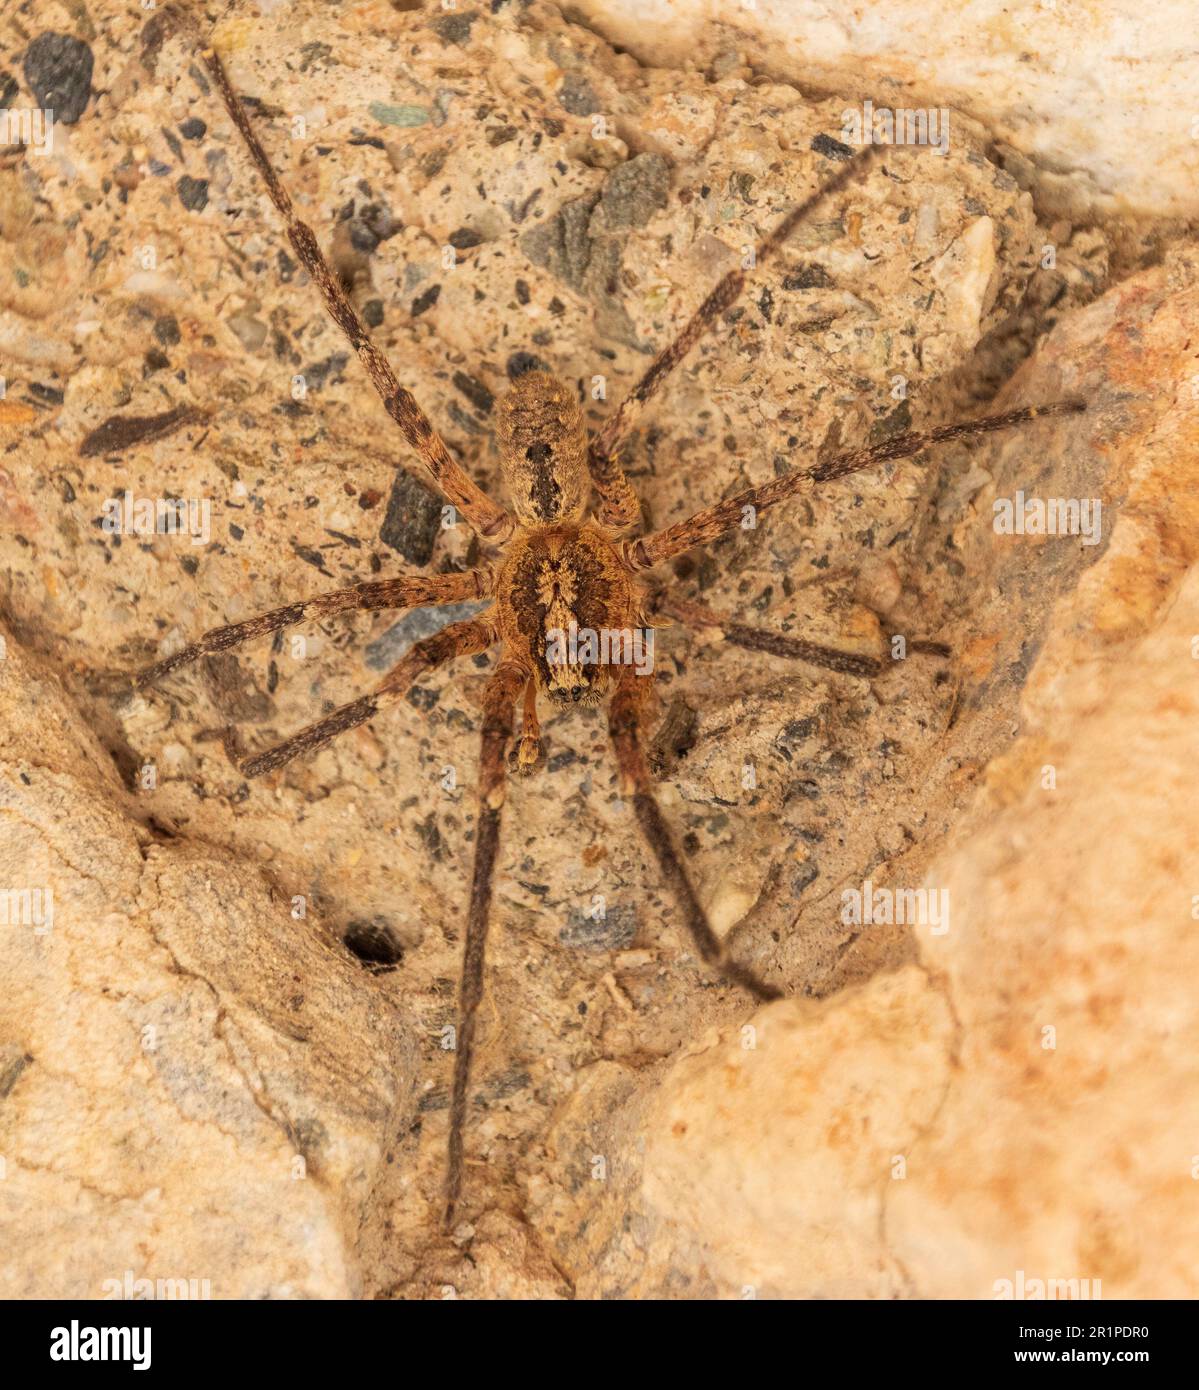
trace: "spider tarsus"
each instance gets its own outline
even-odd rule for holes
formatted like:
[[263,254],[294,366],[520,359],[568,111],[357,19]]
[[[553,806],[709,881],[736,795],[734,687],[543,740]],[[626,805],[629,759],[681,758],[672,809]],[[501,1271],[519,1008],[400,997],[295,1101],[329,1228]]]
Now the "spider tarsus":
[[301,754],[312,752],[326,744],[338,735],[366,722],[378,713],[381,703],[378,692],[361,697],[337,709],[325,718],[306,727],[290,738],[243,761],[239,769],[246,778],[254,778],[276,770]]
[[761,980],[752,972],[736,963],[725,959],[721,965],[721,971],[729,980],[747,991],[760,1003],[766,1003],[776,1001],[786,996],[782,990]]
[[205,656],[222,650],[222,646],[207,645],[202,643],[196,643],[186,647],[140,672],[135,678],[135,686],[140,689],[153,685],[182,666],[189,664]]
[[540,768],[544,762],[544,744],[540,737],[523,734],[508,753],[508,765],[510,770],[520,776],[529,776]]
[[222,727],[220,731],[220,739],[224,753],[229,763],[237,770],[241,771],[241,763],[246,759],[246,751],[243,744],[239,728],[235,725],[230,724]]
[[939,641],[927,639],[913,639],[907,643],[908,651],[946,659],[952,657],[952,648],[947,644]]
[[446,1203],[443,1212],[441,1225],[443,1233],[448,1236],[452,1234],[456,1212],[457,1202],[456,1198],[451,1198]]

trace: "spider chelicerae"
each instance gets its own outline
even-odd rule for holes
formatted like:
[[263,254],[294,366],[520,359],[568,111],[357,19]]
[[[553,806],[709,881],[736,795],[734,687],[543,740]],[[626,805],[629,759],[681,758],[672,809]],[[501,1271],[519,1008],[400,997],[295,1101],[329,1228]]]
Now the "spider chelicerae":
[[[652,665],[610,660],[623,642],[561,644],[561,634],[632,634],[674,622],[721,630],[729,643],[868,679],[883,672],[880,659],[743,624],[672,595],[653,580],[652,570],[674,557],[741,529],[748,509],[755,515],[815,487],[942,442],[1085,409],[1081,401],[1065,400],[897,436],[791,472],[724,500],[662,530],[638,535],[641,507],[620,463],[621,447],[642,410],[700,338],[738,300],[748,272],[730,271],[711,291],[675,340],[661,351],[595,437],[589,439],[576,392],[541,370],[519,376],[500,405],[497,432],[510,511],[485,494],[469,477],[375,344],[309,226],[298,218],[218,54],[200,42],[202,58],[280,216],[294,251],[323,297],[325,307],[361,360],[381,401],[443,497],[474,530],[491,561],[467,572],[395,576],[342,588],[213,630],[139,674],[138,686],[148,686],[186,663],[293,625],[343,612],[491,600],[486,609],[417,642],[373,690],[240,764],[246,777],[261,776],[355,728],[404,698],[423,674],[457,657],[502,648],[484,693],[473,870],[465,940],[450,1113],[444,1220],[451,1224],[462,1190],[467,1102],[507,770],[530,774],[541,764],[538,695],[559,706],[608,704],[610,736],[626,796],[698,954],[709,967],[759,1000],[778,998],[783,990],[729,957],[697,897],[655,795],[642,738],[652,690]],[[887,147],[869,145],[786,214],[757,247],[751,264],[766,262],[818,205],[866,174]],[[509,758],[517,703],[523,708],[520,735]]]

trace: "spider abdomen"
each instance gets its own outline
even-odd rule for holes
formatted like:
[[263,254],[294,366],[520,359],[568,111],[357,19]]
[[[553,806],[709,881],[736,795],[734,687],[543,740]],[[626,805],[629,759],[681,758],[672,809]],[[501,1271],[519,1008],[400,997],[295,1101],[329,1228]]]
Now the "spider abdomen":
[[533,370],[518,378],[500,404],[497,427],[504,477],[517,516],[524,525],[570,524],[582,521],[588,499],[587,440],[582,414],[574,391],[548,373]]

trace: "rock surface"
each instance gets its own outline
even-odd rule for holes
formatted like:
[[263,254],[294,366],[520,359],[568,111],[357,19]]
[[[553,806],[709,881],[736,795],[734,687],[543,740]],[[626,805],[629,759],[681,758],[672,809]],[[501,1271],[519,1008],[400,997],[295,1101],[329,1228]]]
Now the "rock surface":
[[1097,209],[1187,217],[1199,214],[1199,148],[1193,120],[1199,107],[1199,81],[1192,53],[1178,40],[1194,21],[1191,0],[1161,0],[1149,7],[1134,0],[1105,0],[1101,6],[1053,0],[1014,6],[1003,0],[959,0],[934,15],[921,0],[897,0],[842,12],[815,0],[578,0],[574,8],[608,38],[656,66],[734,66],[743,61],[814,90],[832,91],[888,109],[949,106],[985,122],[1013,151],[1046,200],[1053,199],[1064,214],[1082,216]]
[[[1038,1281],[1062,1297],[1195,1298],[1199,1285],[1190,1253],[1199,1234],[1193,1135],[1199,1017],[1193,986],[1199,959],[1194,927],[1199,841],[1191,781],[1199,746],[1195,676],[1199,627],[1199,496],[1193,326],[1199,307],[1199,253],[1188,249],[1060,325],[1020,376],[1019,389],[1036,395],[1061,380],[1093,402],[1086,447],[1103,456],[1107,516],[1101,555],[1055,607],[1043,647],[1020,695],[1020,736],[986,768],[979,795],[922,881],[948,903],[945,922],[915,924],[919,962],[818,1003],[786,1000],[690,1044],[658,1085],[608,1093],[593,1111],[591,1145],[620,1152],[626,1167],[617,1197],[580,1196],[588,1218],[557,1208],[561,1261],[589,1272],[580,1293],[661,1292],[670,1287],[709,1296],[997,1298]],[[976,527],[974,540],[1002,570],[1014,546],[1041,553],[1079,543],[1064,537],[1013,537]],[[974,643],[976,670],[963,662],[963,706],[985,685],[1011,639],[995,631]],[[991,476],[974,505],[988,516],[1009,445],[998,441],[974,460]],[[961,736],[950,736],[945,753],[961,756]]]
[[[1087,394],[1092,414],[895,464],[826,489],[673,568],[680,594],[758,625],[878,652],[890,632],[949,641],[950,663],[915,653],[870,683],[727,647],[716,630],[660,634],[660,795],[704,902],[739,954],[799,995],[756,1021],[758,1048],[743,1049],[744,1002],[699,967],[632,825],[595,712],[546,718],[547,769],[510,792],[497,886],[462,1226],[448,1242],[437,1233],[455,990],[472,845],[480,693],[492,655],[434,674],[400,707],[267,781],[247,783],[227,757],[235,740],[260,747],[371,686],[413,641],[464,610],[346,616],[225,654],[131,698],[127,673],[208,627],[376,574],[463,569],[479,552],[402,467],[408,456],[294,259],[219,105],[161,14],[112,10],[98,33],[48,0],[46,26],[89,42],[95,65],[87,105],[52,153],[0,165],[0,483],[6,769],[0,888],[53,883],[58,911],[49,937],[0,937],[0,1122],[17,1250],[4,1273],[15,1292],[90,1292],[105,1277],[207,1277],[222,1292],[430,1297],[695,1296],[813,1289],[918,1291],[921,1262],[874,1228],[907,1191],[933,1205],[947,1244],[994,1217],[916,1184],[933,1092],[954,1096],[959,1024],[946,1044],[947,972],[908,926],[843,922],[840,892],[865,881],[913,889],[964,822],[981,784],[1024,790],[1034,740],[1013,743],[1020,719],[1054,719],[1058,687],[1088,669],[1104,691],[1180,591],[1194,528],[1169,493],[1191,375],[1184,330],[1194,269],[1156,234],[1117,224],[1079,228],[1042,209],[990,157],[989,131],[964,120],[946,158],[903,149],[804,228],[676,377],[630,441],[627,461],[651,525],[869,438],[975,411],[1057,322],[1005,403]],[[839,163],[840,98],[820,100],[727,63],[710,73],[645,69],[545,4],[439,13],[301,3],[227,9],[216,38],[281,174],[398,370],[476,478],[499,495],[493,410],[511,375],[539,361],[576,383],[596,425],[744,248]],[[761,1167],[712,1118],[712,1165],[674,1182],[728,1063],[740,1075],[739,1114],[793,1078],[797,1112]],[[990,507],[1018,490],[1105,500],[1103,544],[995,535]],[[810,1124],[839,1094],[791,1049],[827,1055],[860,1043],[853,1071],[879,1113],[869,1145],[829,1119],[829,1148],[801,1149]],[[112,535],[98,526],[105,501],[126,495],[209,504],[204,535]],[[766,1171],[796,1163],[811,1191],[836,1204],[838,1162],[850,1162],[855,1195],[828,1236],[815,1201],[771,1207]],[[671,1194],[713,1211],[729,1181],[745,1187],[744,1222],[699,1231]],[[869,1175],[908,1146],[908,1187]],[[924,1033],[919,1066],[893,1052],[905,1029]],[[20,74],[24,50],[1,36],[0,69]],[[967,928],[959,888],[948,945]],[[978,1085],[1006,1086],[984,1055]]]
[[412,1108],[413,1043],[405,1015],[361,979],[363,967],[296,905],[271,894],[258,869],[155,831],[119,785],[109,760],[52,677],[7,637],[0,667],[0,878],[5,890],[0,1072],[0,1212],[5,1232],[0,1288],[6,1298],[101,1298],[130,1281],[190,1281],[191,1298],[348,1297],[363,1289],[353,1252],[359,1221],[393,1138]]

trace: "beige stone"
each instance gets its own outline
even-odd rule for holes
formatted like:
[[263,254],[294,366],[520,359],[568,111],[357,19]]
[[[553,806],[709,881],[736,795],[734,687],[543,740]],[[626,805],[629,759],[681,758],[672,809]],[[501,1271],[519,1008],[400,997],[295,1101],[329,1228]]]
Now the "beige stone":
[[646,1202],[667,1220],[714,1237],[705,1241],[712,1271],[727,1289],[798,1297],[861,1297],[865,1291],[883,1292],[893,1271],[883,1239],[883,1218],[895,1166],[922,1136],[942,1104],[949,1081],[953,1028],[949,1007],[914,966],[862,988],[845,991],[824,1006],[808,1001],[783,1001],[757,1013],[729,1038],[675,1063],[649,1118],[644,1187]]
[[1135,0],[1104,0],[1100,5],[1053,0],[1014,6],[1002,0],[961,0],[933,11],[920,0],[890,0],[849,11],[833,10],[816,0],[578,0],[576,7],[600,32],[652,64],[728,66],[730,53],[786,79],[874,103],[876,108],[955,107],[987,123],[999,139],[1022,153],[1044,196],[1080,213],[1098,205],[1142,213],[1192,217],[1199,208],[1199,150],[1193,123],[1199,107],[1199,77],[1191,54],[1177,40],[1195,20],[1190,0],[1159,0],[1149,7]]
[[[974,412],[1039,342],[1002,404],[1087,394],[1093,413],[895,463],[817,491],[676,567],[681,594],[771,630],[880,652],[888,632],[949,641],[951,662],[913,652],[871,683],[730,647],[718,630],[659,634],[660,713],[679,704],[682,746],[661,748],[663,809],[731,949],[795,996],[760,1019],[761,1051],[741,1051],[752,1010],[698,962],[618,788],[599,712],[546,717],[547,769],[510,789],[497,879],[461,1225],[449,1241],[438,1232],[455,993],[472,850],[482,664],[468,660],[424,680],[416,697],[269,780],[248,784],[227,758],[227,733],[260,748],[373,685],[435,615],[353,614],[299,630],[303,644],[249,644],[133,698],[127,673],[207,628],[370,576],[474,564],[471,537],[430,512],[428,565],[405,555],[418,507],[386,522],[395,472],[412,460],[313,294],[215,99],[199,91],[178,38],[155,39],[156,13],[99,4],[94,102],[53,155],[0,168],[5,398],[0,403],[0,560],[9,656],[0,662],[3,886],[53,886],[57,915],[49,937],[0,937],[0,1128],[12,1292],[94,1294],[107,1277],[208,1277],[214,1294],[418,1297],[707,1297],[811,1291],[934,1292],[900,1197],[940,1236],[965,1286],[1009,1267],[993,1193],[930,1186],[932,1078],[959,1065],[944,1026],[960,982],[907,926],[847,924],[838,908],[844,886],[913,887],[934,870],[972,896],[967,837],[1009,828],[1047,758],[1069,766],[1074,724],[1115,693],[1179,594],[1193,557],[1189,326],[1195,319],[1193,262],[1155,233],[1104,220],[1080,228],[1024,191],[1045,183],[996,166],[989,126],[962,115],[946,158],[905,150],[806,224],[672,380],[628,442],[629,469],[653,526],[872,436]],[[837,164],[811,144],[837,127],[846,100],[756,72],[726,49],[710,68],[646,68],[545,3],[461,14],[302,1],[232,7],[220,40],[281,177],[379,327],[374,334],[472,475],[501,497],[492,405],[525,352],[580,384],[595,427],[745,249]],[[1104,545],[995,536],[991,504],[1020,488],[1104,499]],[[108,536],[95,525],[104,501],[125,491],[212,503],[210,540]],[[144,447],[84,458],[79,443],[108,416],[153,414],[169,403],[196,406],[204,421]],[[987,1057],[979,1035],[976,1088],[1016,1108],[1030,1101]],[[738,1077],[737,1116],[768,1135],[760,1157],[726,1126],[728,1064]],[[821,1109],[876,1116],[869,1143],[851,1147]],[[776,1144],[753,1105],[798,1097]],[[949,948],[983,931],[955,891]],[[963,976],[1018,987],[999,961],[971,958]],[[341,944],[386,946],[391,969],[366,970]],[[202,212],[181,206],[180,175],[209,180]],[[868,1107],[837,1094],[838,1043]],[[674,1189],[720,1220],[695,1228]],[[0,68],[19,69],[17,39],[0,35]],[[718,1198],[729,1180],[753,1197],[741,1209]]]
[[[1054,1297],[1191,1298],[1196,1295],[1193,1113],[1199,1081],[1199,1015],[1193,987],[1199,960],[1194,924],[1199,847],[1192,781],[1199,749],[1195,668],[1199,610],[1195,413],[1185,375],[1199,295],[1199,256],[1189,249],[1064,322],[1021,375],[1020,389],[1037,394],[1063,377],[1092,401],[1088,446],[1105,454],[1105,495],[1124,504],[1105,524],[1103,550],[1054,610],[1045,646],[1027,678],[1020,735],[988,768],[977,800],[920,885],[946,897],[948,921],[919,920],[912,929],[921,963],[819,1002],[782,1001],[684,1051],[652,1093],[628,1102],[629,1120],[645,1145],[644,1169],[621,1198],[643,1213],[642,1247],[658,1265],[712,1279],[719,1295],[998,1298],[1036,1281]],[[980,531],[974,542],[1001,572],[1015,547],[1078,546],[1078,539],[1015,537]],[[976,456],[996,477],[1007,443]]]
[[154,832],[114,782],[110,762],[56,683],[8,637],[0,669],[0,873],[5,912],[0,959],[0,1217],[5,1233],[0,1283],[6,1298],[106,1298],[132,1281],[184,1281],[192,1298],[345,1297],[361,1291],[363,1278],[355,1256],[357,1226],[397,1129],[411,1103],[412,1044],[405,1016],[360,978],[363,968],[310,917],[270,891],[259,870]]

